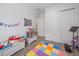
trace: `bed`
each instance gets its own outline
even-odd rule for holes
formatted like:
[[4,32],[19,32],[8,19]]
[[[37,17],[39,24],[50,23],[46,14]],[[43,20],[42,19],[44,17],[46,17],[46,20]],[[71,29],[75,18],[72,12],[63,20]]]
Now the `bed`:
[[67,55],[66,52],[62,51],[64,50],[64,45],[62,44],[55,44],[55,45],[48,43],[44,41],[39,41],[41,42],[37,42],[39,43],[29,51],[26,53],[26,56],[66,56]]

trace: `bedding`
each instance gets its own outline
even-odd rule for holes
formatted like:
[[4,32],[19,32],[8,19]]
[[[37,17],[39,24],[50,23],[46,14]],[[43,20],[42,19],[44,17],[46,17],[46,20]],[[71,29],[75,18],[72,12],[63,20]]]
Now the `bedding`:
[[62,44],[58,45],[60,44],[56,45],[58,44],[54,45],[43,41],[41,42],[39,42],[38,45],[33,48],[28,52],[27,51],[26,56],[66,56],[66,52],[63,52],[64,47],[63,46],[65,45]]

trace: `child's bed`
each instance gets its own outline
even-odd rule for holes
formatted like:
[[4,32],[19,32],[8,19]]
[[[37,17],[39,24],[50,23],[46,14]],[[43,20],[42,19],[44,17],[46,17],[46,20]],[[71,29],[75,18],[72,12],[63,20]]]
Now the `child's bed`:
[[37,46],[36,46],[26,53],[26,56],[66,56],[66,52],[63,51],[64,47],[64,45],[62,44],[58,45],[60,44],[57,45],[56,43],[55,45],[48,43],[44,41],[42,41],[38,43]]

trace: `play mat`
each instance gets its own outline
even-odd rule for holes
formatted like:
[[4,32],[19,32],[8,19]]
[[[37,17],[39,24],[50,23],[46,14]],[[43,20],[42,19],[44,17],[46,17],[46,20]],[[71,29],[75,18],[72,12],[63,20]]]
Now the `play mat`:
[[26,56],[66,56],[66,52],[63,52],[64,46],[63,44],[58,45],[60,44],[57,45],[56,43],[55,45],[48,43],[44,41],[38,42],[38,45],[33,48],[28,52],[27,51]]

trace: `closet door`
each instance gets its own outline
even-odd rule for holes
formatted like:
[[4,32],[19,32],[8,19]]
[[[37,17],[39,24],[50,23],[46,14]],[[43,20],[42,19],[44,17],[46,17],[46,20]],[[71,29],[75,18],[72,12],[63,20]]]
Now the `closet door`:
[[38,31],[38,36],[44,36],[44,18],[45,17],[41,16],[39,17],[38,18],[38,23],[37,21]]
[[53,10],[47,10],[46,13],[45,26],[45,36],[46,40],[57,42],[61,42],[60,35],[61,35],[60,32],[60,26],[61,14],[60,12]]
[[63,43],[69,43],[67,44],[71,43],[72,37],[72,32],[69,31],[69,29],[73,26],[75,26],[75,20],[76,22],[75,17],[75,9],[73,8],[65,10],[64,9],[61,13],[62,19],[62,23],[61,21],[62,25],[61,24],[62,28],[62,31],[61,29],[62,33],[62,39]]

